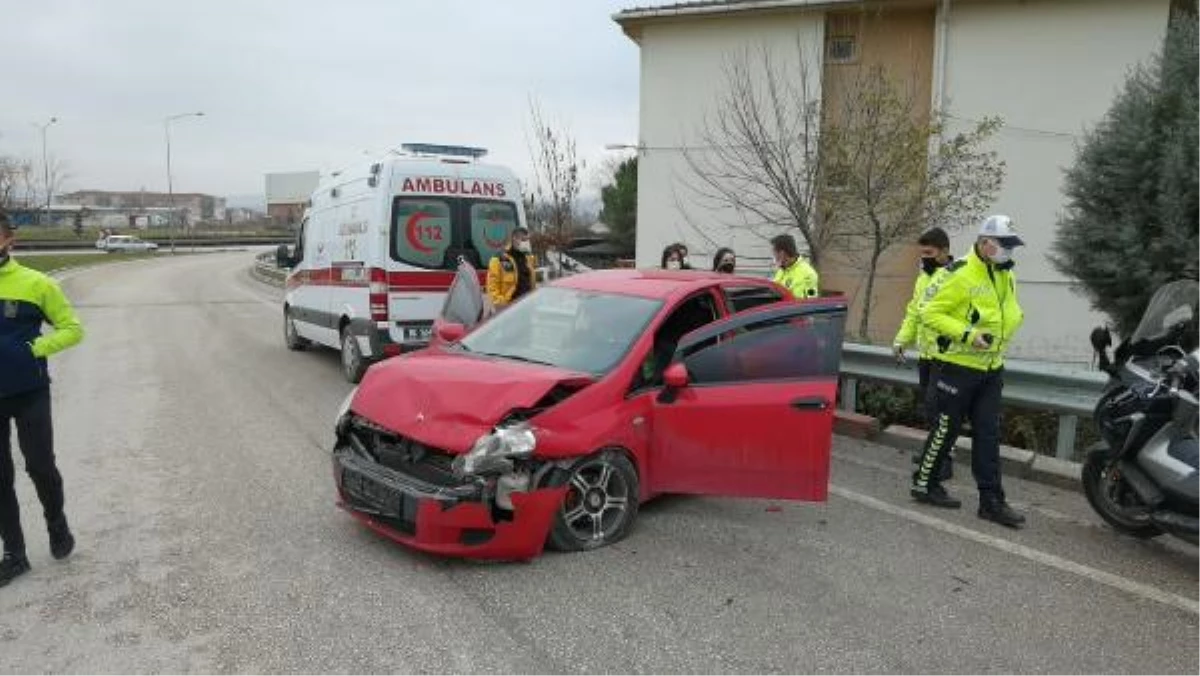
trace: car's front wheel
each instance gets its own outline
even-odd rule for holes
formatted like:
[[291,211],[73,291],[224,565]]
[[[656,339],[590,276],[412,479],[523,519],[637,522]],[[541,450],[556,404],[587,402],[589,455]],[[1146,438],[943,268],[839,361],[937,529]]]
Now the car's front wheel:
[[619,541],[629,532],[638,512],[639,481],[635,466],[622,452],[607,450],[578,460],[568,471],[566,482],[568,490],[556,516],[548,541],[549,547],[561,551],[580,551],[594,549]]

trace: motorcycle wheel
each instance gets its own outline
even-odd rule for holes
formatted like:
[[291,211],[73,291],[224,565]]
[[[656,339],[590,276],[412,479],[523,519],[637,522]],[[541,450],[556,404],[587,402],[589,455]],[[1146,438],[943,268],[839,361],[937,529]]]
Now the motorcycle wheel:
[[1090,452],[1082,470],[1082,481],[1085,494],[1091,506],[1107,523],[1120,532],[1142,539],[1149,539],[1162,534],[1163,530],[1150,521],[1149,510],[1140,500],[1134,490],[1121,477],[1119,471],[1113,464],[1112,454],[1106,449]]

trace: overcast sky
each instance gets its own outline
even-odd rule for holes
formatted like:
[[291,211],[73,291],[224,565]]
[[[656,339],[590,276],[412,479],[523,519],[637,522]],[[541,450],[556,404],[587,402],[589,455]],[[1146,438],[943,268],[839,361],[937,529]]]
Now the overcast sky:
[[164,116],[202,110],[206,117],[175,121],[171,129],[175,191],[225,195],[262,194],[265,172],[337,168],[410,140],[488,147],[490,160],[512,166],[524,177],[531,171],[526,141],[529,96],[538,98],[546,115],[576,136],[580,153],[593,168],[613,153],[603,150],[607,143],[637,142],[638,49],[609,17],[617,10],[643,3],[618,0],[435,0],[324,1],[207,0],[200,2],[133,0],[0,0],[0,52],[5,63],[0,109],[0,154],[41,160],[40,132],[32,124],[59,117],[47,135],[50,154],[64,161],[70,174],[64,189],[166,190]]

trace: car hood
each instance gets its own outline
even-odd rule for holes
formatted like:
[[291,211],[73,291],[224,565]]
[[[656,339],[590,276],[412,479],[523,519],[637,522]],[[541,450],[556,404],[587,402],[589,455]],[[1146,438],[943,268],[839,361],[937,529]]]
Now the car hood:
[[399,434],[451,453],[465,453],[479,437],[489,432],[513,410],[538,408],[558,385],[575,392],[595,381],[592,376],[553,367],[515,362],[494,358],[468,356],[434,349],[429,349],[401,358],[393,358],[369,369],[351,404],[354,413]]

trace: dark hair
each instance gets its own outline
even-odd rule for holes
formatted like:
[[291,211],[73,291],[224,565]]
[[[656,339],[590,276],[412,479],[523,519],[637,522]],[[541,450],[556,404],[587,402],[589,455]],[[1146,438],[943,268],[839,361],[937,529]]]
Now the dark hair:
[[918,244],[922,246],[931,246],[942,250],[950,248],[950,241],[946,232],[941,227],[934,227],[922,233],[918,240]]
[[719,268],[722,260],[726,254],[733,254],[736,256],[734,250],[728,247],[721,247],[716,252],[713,258],[713,271],[717,271]]
[[512,236],[514,237],[518,235],[525,236],[529,236],[529,230],[525,227],[519,226],[514,228],[512,232]]
[[773,249],[780,251],[791,257],[798,257],[799,254],[795,240],[793,236],[786,234],[781,234],[771,239],[770,243]]
[[[663,249],[661,261],[661,268],[666,269],[668,261],[672,253],[679,254],[682,259],[682,257],[677,244],[670,244]],[[681,264],[682,260],[680,260]]]
[[15,232],[16,228],[10,221],[7,214],[4,210],[0,210],[0,230],[5,234],[11,235]]

